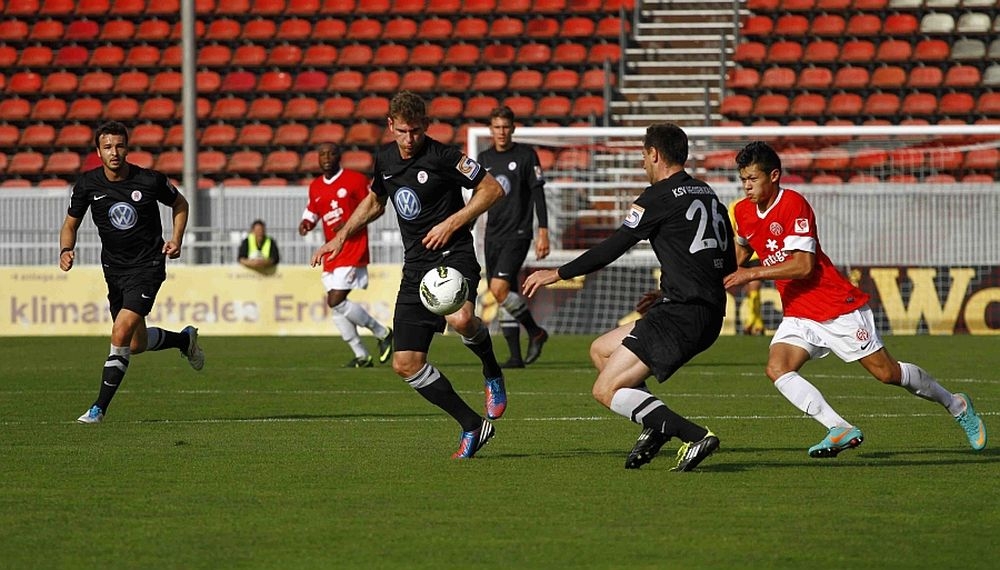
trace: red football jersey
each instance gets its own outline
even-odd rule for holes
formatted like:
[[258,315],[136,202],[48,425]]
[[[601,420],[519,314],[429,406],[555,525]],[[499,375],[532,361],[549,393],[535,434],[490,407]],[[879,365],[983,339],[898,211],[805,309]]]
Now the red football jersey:
[[749,245],[757,254],[763,266],[772,266],[788,260],[787,252],[802,251],[813,253],[817,260],[812,276],[804,279],[775,280],[781,299],[785,316],[805,318],[821,322],[829,320],[852,311],[867,303],[869,296],[849,282],[837,269],[823,251],[819,243],[814,212],[804,197],[793,190],[781,189],[774,203],[766,212],[759,212],[756,205],[747,200],[742,200],[736,205],[735,212],[740,242]]
[[[315,223],[321,219],[326,240],[332,239],[340,227],[348,220],[359,204],[369,194],[369,181],[362,173],[342,168],[331,180],[327,180],[321,175],[309,185],[309,201],[302,218]],[[366,266],[369,262],[368,231],[366,226],[346,240],[342,249],[335,257],[327,256],[324,262],[324,271],[332,271],[335,267],[348,266]]]

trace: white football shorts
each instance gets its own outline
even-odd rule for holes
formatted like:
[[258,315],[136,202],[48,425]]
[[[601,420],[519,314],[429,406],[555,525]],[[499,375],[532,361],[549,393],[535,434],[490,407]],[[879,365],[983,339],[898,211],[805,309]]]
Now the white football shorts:
[[805,318],[789,317],[783,318],[772,339],[771,344],[780,343],[790,344],[806,350],[812,358],[822,358],[832,352],[845,362],[853,362],[876,352],[884,346],[876,328],[872,310],[866,305],[861,308],[824,322],[819,322]]
[[326,291],[337,290],[343,290],[366,289],[368,284],[368,276],[367,267],[341,266],[329,272],[324,271],[322,275],[322,282]]

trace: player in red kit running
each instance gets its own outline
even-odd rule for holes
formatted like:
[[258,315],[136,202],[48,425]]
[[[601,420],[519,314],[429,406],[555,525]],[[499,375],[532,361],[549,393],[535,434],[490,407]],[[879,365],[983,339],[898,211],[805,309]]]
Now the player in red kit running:
[[[373,359],[359,337],[357,326],[366,327],[378,340],[378,359],[380,363],[386,362],[392,352],[392,330],[381,324],[360,305],[346,299],[351,290],[368,288],[369,247],[367,230],[363,229],[350,237],[336,256],[326,256],[323,265],[322,281],[327,293],[327,304],[333,310],[333,321],[356,356],[345,367],[364,368],[373,366]],[[304,236],[321,220],[326,241],[330,240],[369,192],[369,181],[363,174],[340,167],[340,149],[335,143],[323,143],[318,146],[318,159],[322,174],[311,183],[309,189],[309,201],[303,213],[299,228],[300,235]]]
[[[886,350],[878,333],[867,295],[844,278],[824,252],[819,242],[815,214],[805,198],[793,190],[780,187],[781,163],[778,155],[768,144],[758,141],[749,144],[735,157],[746,198],[735,207],[738,270],[725,278],[726,288],[740,286],[752,280],[773,279],[782,301],[784,316],[771,341],[766,373],[780,393],[798,408],[828,429],[826,437],[808,450],[811,457],[834,457],[840,452],[860,445],[864,438],[862,431],[845,420],[828,404],[819,390],[799,374],[801,367],[811,359],[824,357],[832,352],[846,362],[858,361],[870,374],[883,383],[901,386],[916,396],[938,403],[947,409],[963,429],[972,448],[977,451],[986,447],[986,429],[967,394],[949,392],[918,365],[898,361]],[[742,267],[754,251],[759,257],[761,265],[751,268]]]

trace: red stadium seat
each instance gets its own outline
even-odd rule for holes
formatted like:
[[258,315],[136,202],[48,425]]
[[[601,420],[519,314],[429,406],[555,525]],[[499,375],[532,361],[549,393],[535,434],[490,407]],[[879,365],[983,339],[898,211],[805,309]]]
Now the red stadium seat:
[[508,81],[508,89],[512,91],[534,91],[540,89],[544,80],[542,73],[536,69],[521,69],[512,72]]
[[494,69],[479,70],[474,76],[471,87],[472,91],[496,91],[504,89],[507,84],[507,74],[502,71]]
[[920,65],[911,69],[907,79],[906,87],[918,89],[934,89],[940,87],[943,81],[943,74],[940,68],[931,66],[924,66]]
[[867,64],[873,62],[875,55],[875,46],[871,41],[865,40],[848,40],[841,46],[840,59],[841,62]]
[[933,38],[925,38],[917,42],[914,51],[914,57],[917,61],[924,62],[932,62],[945,61],[949,59],[950,52],[950,48],[948,43],[941,39]]
[[381,38],[382,40],[403,41],[411,41],[417,37],[418,25],[414,19],[406,17],[397,17],[387,22],[383,28]]
[[765,93],[757,96],[755,100],[752,114],[760,116],[776,116],[785,115],[788,111],[790,104],[788,97],[782,94]]
[[161,50],[161,54],[160,67],[176,68],[180,68],[182,64],[182,50],[180,45],[171,45]]
[[455,21],[453,31],[453,37],[457,39],[472,40],[479,40],[488,36],[489,24],[484,18],[468,16]]
[[480,58],[480,51],[477,45],[466,43],[456,43],[449,46],[446,50],[444,55],[443,64],[454,66],[469,66],[477,64]]
[[596,31],[596,25],[593,18],[581,16],[568,16],[563,22],[561,28],[560,36],[564,38],[590,38],[594,36]]
[[280,146],[300,146],[306,144],[310,133],[310,129],[305,123],[284,123],[278,126],[274,133],[272,144]]
[[893,39],[888,39],[882,41],[877,48],[875,59],[880,62],[907,62],[911,60],[913,56],[913,52],[912,47],[909,41]]
[[549,64],[552,57],[552,50],[547,44],[531,42],[523,44],[518,48],[516,56],[516,63],[529,66],[537,66]]
[[389,101],[386,97],[374,95],[370,95],[359,100],[354,111],[354,117],[359,118],[373,120],[379,120],[384,119],[388,115],[389,107]]
[[[32,41],[49,42],[55,42],[63,40],[65,36],[65,27],[62,22],[55,20],[41,20],[33,23],[27,38]],[[15,30],[10,33],[17,33]]]
[[762,89],[775,90],[780,90],[791,89],[795,84],[797,77],[794,69],[786,67],[772,67],[765,70],[762,75],[759,87]]
[[465,118],[480,119],[487,119],[493,109],[499,106],[499,102],[494,96],[478,95],[469,98],[466,102],[463,115]]
[[413,47],[410,52],[409,58],[407,63],[411,66],[430,67],[436,67],[444,60],[444,48],[438,44],[425,43]]
[[88,42],[96,39],[100,32],[100,26],[96,21],[88,20],[74,20],[67,24],[65,32],[65,40],[73,42]]
[[[217,92],[222,86],[222,78],[217,72],[208,70],[198,71],[195,78],[196,88],[198,93],[203,93],[207,94]],[[241,76],[238,78],[231,78],[234,85],[238,83],[238,80],[245,80],[250,79],[245,76]]]
[[[41,8],[41,4],[40,0],[7,0],[6,14],[10,16],[34,16],[38,14]],[[2,4],[0,4],[0,8],[2,8]]]
[[555,69],[549,71],[545,76],[542,89],[552,91],[568,91],[575,90],[579,84],[579,74],[575,71],[571,69]]
[[284,12],[286,15],[305,16],[311,16],[315,15],[319,12],[321,4],[321,0],[287,0]]
[[210,44],[202,47],[198,52],[196,62],[199,67],[216,67],[229,66],[232,58],[232,54],[231,50],[228,46],[219,44]]
[[347,39],[354,41],[360,41],[364,42],[377,40],[382,34],[382,23],[375,19],[362,18],[352,20],[348,26],[347,35]]
[[733,89],[752,89],[756,88],[760,81],[760,75],[756,68],[733,68],[727,73],[726,87]]
[[603,91],[605,85],[615,86],[616,82],[616,76],[613,72],[605,73],[604,69],[600,68],[593,68],[585,70],[581,77],[579,88],[588,91]]
[[[533,34],[532,25],[535,22],[549,20],[544,18],[529,20],[527,24],[527,30],[525,23],[522,19],[512,18],[507,16],[503,16],[495,19],[491,22],[488,36],[492,39],[505,39],[520,38],[526,34],[530,37],[540,37]],[[554,37],[558,32],[559,26],[557,21],[550,20],[548,25],[549,31],[551,35],[544,35],[541,37]]]
[[980,95],[976,102],[975,113],[993,117],[1000,116],[1000,93],[996,92],[985,92]]
[[147,19],[140,22],[135,31],[134,38],[137,41],[154,42],[160,42],[165,41],[170,37],[171,31],[171,26],[167,21],[156,19]]
[[356,7],[355,12],[357,13],[369,15],[384,15],[390,12],[392,8],[392,0],[359,0]]
[[373,50],[370,45],[362,44],[350,44],[341,48],[337,60],[337,65],[347,67],[362,67],[368,65],[371,61],[373,57]]
[[587,59],[587,63],[594,64],[602,64],[606,62],[614,63],[619,61],[621,57],[621,48],[617,44],[611,43],[598,43],[591,45]]
[[603,116],[606,110],[606,104],[604,98],[599,95],[587,95],[573,99],[570,111],[570,115],[576,117]]
[[353,14],[356,8],[356,4],[355,0],[321,0],[322,2],[319,12],[323,14],[331,14],[346,15]]
[[740,30],[744,37],[759,37],[768,36],[774,31],[774,21],[772,17],[764,15],[750,15],[743,20]]
[[299,154],[290,150],[273,150],[265,158],[263,167],[263,171],[267,173],[278,174],[287,174],[297,172],[299,165]]
[[424,40],[444,40],[451,37],[453,30],[453,25],[451,21],[444,18],[432,17],[423,20],[418,27],[417,38]]
[[[89,147],[94,144],[92,130],[89,126],[81,124],[70,124],[64,126],[58,131],[54,145],[60,147],[68,147],[72,148]],[[134,132],[130,134],[130,139],[134,139]]]
[[400,83],[400,77],[398,73],[392,70],[377,70],[369,73],[362,88],[365,92],[379,92],[384,93],[397,91]]
[[[313,127],[311,131],[308,143],[313,145],[328,142],[339,144],[343,141],[345,134],[345,130],[342,124],[338,123],[321,123]],[[316,164],[316,160],[308,160],[303,159],[302,165],[312,165]]]
[[464,12],[474,14],[488,14],[493,15],[496,11],[496,0],[464,0],[462,8]]
[[905,115],[932,115],[936,112],[938,104],[937,98],[931,93],[923,92],[915,92],[906,95],[903,99],[900,106],[900,112]]
[[366,173],[371,172],[374,165],[374,161],[372,156],[369,152],[361,150],[345,150],[341,156],[341,163],[344,168]]
[[[19,132],[18,128],[10,124],[0,123],[0,148],[16,148],[19,136]],[[6,158],[6,154],[0,152],[0,156],[2,156],[4,161]]]
[[978,66],[958,64],[950,67],[945,74],[943,81],[943,86],[960,89],[975,88],[981,84],[982,79]]
[[241,67],[258,67],[263,65],[267,58],[268,52],[262,45],[250,44],[241,44],[232,53],[231,65]]
[[439,14],[452,15],[460,13],[462,10],[462,0],[428,0],[426,8],[427,13],[432,14]]
[[218,147],[232,146],[236,140],[237,130],[232,124],[224,123],[216,123],[205,126],[202,132],[199,142],[201,146]]
[[162,126],[154,123],[143,123],[132,128],[129,134],[129,141],[130,145],[140,147],[157,147],[161,145],[165,136],[165,131]]
[[72,100],[66,118],[68,120],[75,120],[83,122],[96,122],[102,115],[104,106],[100,99],[89,97],[81,97]]
[[552,64],[569,66],[583,64],[587,59],[588,51],[586,46],[581,43],[571,42],[565,42],[556,45],[552,52],[551,62]]
[[250,11],[250,0],[216,0],[216,5],[215,10],[216,14],[236,16],[246,16]]
[[312,37],[313,41],[339,41],[344,39],[347,34],[347,25],[344,20],[333,18],[326,18],[316,22],[313,28]]
[[448,70],[440,73],[438,77],[437,85],[437,89],[446,92],[464,92],[468,90],[471,85],[471,73],[461,70]]
[[310,39],[312,32],[312,23],[308,20],[301,18],[289,18],[281,21],[275,33],[275,39],[281,41],[302,41]]
[[347,69],[338,71],[331,75],[328,87],[329,90],[339,93],[352,93],[360,91],[363,85],[364,77],[359,71]]
[[748,117],[753,107],[753,101],[749,96],[740,94],[726,96],[722,100],[720,106],[720,112],[723,116],[730,117]]
[[595,35],[598,37],[613,39],[621,37],[623,33],[627,34],[631,32],[631,25],[629,20],[621,18],[617,16],[608,16],[599,20],[596,25]]
[[12,155],[7,166],[7,174],[20,175],[27,175],[27,176],[40,174],[43,168],[45,159],[42,153],[34,151],[20,151]]
[[869,86],[880,89],[895,89],[902,88],[906,82],[907,76],[907,72],[902,67],[890,65],[886,65],[876,68],[872,73],[870,80]]
[[535,100],[531,97],[521,95],[507,96],[502,102],[502,105],[509,107],[514,113],[516,117],[529,117],[534,113],[535,107]]
[[223,173],[226,169],[226,165],[227,161],[225,153],[217,150],[206,150],[199,151],[196,160],[199,171],[203,174],[216,174]]
[[222,41],[222,42],[238,40],[240,38],[241,28],[239,21],[229,18],[218,18],[212,20],[207,27],[204,38],[206,40]]
[[851,156],[848,151],[840,147],[831,146],[820,149],[814,153],[812,167],[818,170],[833,171],[838,171],[846,169],[849,165]]
[[36,94],[42,87],[43,83],[43,79],[40,74],[30,71],[24,71],[13,74],[8,81],[7,91],[10,93],[21,94]]
[[[113,42],[131,41],[135,35],[136,31],[135,23],[121,18],[108,21],[102,26],[99,36],[99,40]],[[153,22],[159,20],[149,20]]]
[[0,121],[20,121],[28,119],[31,111],[31,103],[28,99],[24,99],[16,97],[6,97],[0,100]]
[[537,13],[554,14],[561,14],[566,12],[567,5],[567,0],[534,0],[533,7],[533,12]]
[[66,71],[56,71],[46,75],[41,90],[44,93],[70,93],[75,92],[78,88],[78,78],[77,74]]
[[430,91],[434,88],[437,79],[434,73],[427,70],[415,69],[406,72],[402,77],[400,83],[400,88],[416,92],[425,92]]
[[58,151],[49,155],[43,169],[43,174],[56,175],[74,175],[79,174],[82,162],[78,153],[71,151]]
[[880,16],[870,13],[856,13],[848,20],[845,31],[846,35],[857,37],[870,36],[878,36],[882,29],[882,20]]
[[425,132],[428,137],[445,144],[449,144],[453,141],[455,132],[453,127],[448,123],[440,122],[431,122],[428,126]]
[[91,54],[88,65],[92,67],[96,67],[110,69],[121,67],[125,60],[125,52],[120,46],[110,45],[97,46]]
[[[252,120],[276,120],[282,116],[284,105],[280,99],[266,95],[252,98],[246,113],[246,118]],[[289,101],[307,100],[312,98],[300,97]],[[318,107],[318,103],[313,99],[313,103]]]
[[37,100],[32,108],[30,119],[39,121],[56,122],[62,121],[68,111],[68,106],[65,100],[53,97]]
[[976,170],[984,170],[995,171],[1000,165],[1000,151],[995,148],[979,148],[972,149],[966,152],[963,164],[963,169]]
[[748,42],[743,42],[737,45],[733,57],[734,62],[746,65],[759,64],[766,60],[767,48],[764,43],[753,41]]
[[102,119],[128,122],[132,121],[138,116],[140,109],[140,104],[136,99],[125,96],[108,100],[102,115]]
[[35,46],[27,46],[22,49],[17,64],[18,67],[36,68],[41,67],[48,67],[54,59],[54,55],[50,47],[41,45]]
[[307,70],[299,72],[295,77],[292,90],[297,93],[316,93],[325,91],[328,87],[330,80],[329,76],[322,71],[316,70]]
[[[89,54],[86,48],[76,45],[68,45],[59,48],[55,55],[52,66],[65,68],[74,67],[80,67],[86,64]],[[102,53],[110,47],[110,51],[121,53],[121,48],[116,49],[111,46],[102,46],[95,49],[95,55],[99,49]],[[110,67],[118,67],[123,59],[123,53],[121,58],[117,62],[111,61],[104,64]],[[98,66],[92,62],[90,66]]]
[[919,29],[919,23],[915,15],[908,13],[891,13],[886,15],[882,27],[882,33],[886,35],[911,37],[917,33]]
[[358,122],[352,124],[347,130],[343,140],[344,144],[360,146],[374,146],[379,144],[382,138],[385,129],[376,123],[364,122]]
[[535,114],[539,116],[545,117],[562,118],[570,114],[571,106],[571,101],[567,97],[559,95],[548,95],[539,99],[536,105]]
[[371,64],[378,67],[390,67],[400,65],[407,61],[409,55],[409,51],[406,46],[400,44],[388,43],[382,43],[375,50]]
[[826,90],[832,85],[833,79],[833,74],[829,67],[808,67],[801,70],[795,84],[796,88],[808,90]]
[[455,119],[461,116],[463,109],[463,101],[455,96],[437,96],[430,101],[428,108],[428,117],[436,119]]
[[110,0],[78,0],[76,4],[75,14],[83,16],[102,16],[110,11]]
[[241,120],[246,117],[248,110],[248,104],[246,100],[238,97],[228,96],[222,98],[216,99],[212,105],[209,115],[209,118],[224,121],[228,121]]
[[821,13],[813,17],[810,27],[812,34],[816,36],[838,38],[842,36],[846,29],[846,22],[842,14],[835,13]]
[[[274,129],[269,125],[262,123],[247,123],[240,128],[236,136],[235,143],[241,146],[265,146],[271,144],[272,140],[275,136]],[[277,142],[274,144],[283,144]]]
[[963,116],[972,113],[975,107],[975,100],[972,94],[965,92],[952,92],[941,95],[937,109],[939,114],[953,116]]
[[885,149],[870,147],[865,147],[856,150],[849,164],[850,168],[860,170],[869,170],[885,166],[888,161],[889,154]]
[[299,65],[302,60],[303,54],[301,47],[290,44],[281,44],[273,47],[267,54],[265,65],[280,67],[295,67]]
[[248,71],[231,71],[223,77],[219,89],[224,92],[251,92],[255,90],[257,83],[257,75]]
[[779,63],[793,64],[799,62],[802,58],[804,49],[798,41],[776,41],[769,46],[767,53],[767,60],[771,63]]
[[833,94],[828,101],[826,113],[835,117],[847,117],[859,115],[864,105],[864,101],[860,95],[856,93],[851,93],[844,92]]
[[0,29],[0,42],[19,42],[25,39],[29,34],[29,27],[27,22],[15,19],[9,19],[4,22]]
[[482,53],[482,62],[487,65],[494,66],[508,66],[515,60],[516,52],[514,46],[504,43],[494,43],[484,47]]
[[311,44],[304,51],[301,63],[302,66],[326,66],[337,59],[338,53],[336,47],[325,44]]
[[868,87],[870,80],[870,74],[867,68],[861,67],[846,66],[838,69],[833,79],[832,87],[836,89],[863,89]]
[[778,17],[774,24],[773,34],[777,36],[788,37],[802,37],[809,31],[810,25],[809,19],[802,15],[798,14],[785,14]]
[[866,98],[861,112],[866,115],[883,116],[888,116],[895,115],[899,111],[901,103],[898,95],[894,93],[872,93]]
[[42,148],[52,146],[56,136],[55,128],[52,125],[40,123],[29,125],[22,130],[20,138],[18,142],[18,147],[31,147]]
[[[290,99],[284,104],[284,108],[280,115],[282,119],[301,120],[311,121],[319,115],[320,104],[317,100],[311,97],[300,96],[295,98]],[[253,114],[253,105],[261,99],[257,99],[251,105],[251,114]],[[272,119],[277,117],[265,117],[262,113],[260,118]],[[279,104],[281,100],[277,100]]]

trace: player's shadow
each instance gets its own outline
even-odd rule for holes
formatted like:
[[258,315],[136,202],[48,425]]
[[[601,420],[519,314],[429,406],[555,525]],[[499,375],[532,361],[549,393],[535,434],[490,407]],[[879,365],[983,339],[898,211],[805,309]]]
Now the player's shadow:
[[[744,453],[762,454],[805,453],[801,448],[759,448],[745,447],[720,450],[698,467],[698,471],[713,472],[738,472],[767,469],[781,469],[811,467],[836,468],[855,468],[876,467],[883,469],[898,467],[951,466],[966,464],[992,464],[1000,462],[1000,449],[988,449],[978,452],[965,449],[937,449],[864,452],[855,450],[847,451],[843,458],[797,458],[791,461],[776,459],[770,459],[757,462],[750,461],[726,462],[727,456]],[[933,459],[920,459],[920,456],[933,456]]]
[[[432,413],[395,413],[374,412],[370,413],[311,414],[288,414],[233,417],[225,417],[203,418],[202,421],[209,422],[280,422],[338,420],[369,420],[373,422],[386,421],[392,421],[398,419],[414,418],[418,419],[431,418],[439,418],[440,414]],[[178,421],[169,419],[147,419],[138,421],[141,423],[169,423]]]

